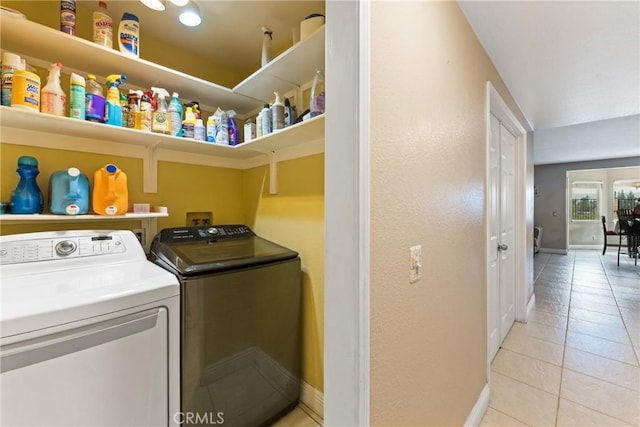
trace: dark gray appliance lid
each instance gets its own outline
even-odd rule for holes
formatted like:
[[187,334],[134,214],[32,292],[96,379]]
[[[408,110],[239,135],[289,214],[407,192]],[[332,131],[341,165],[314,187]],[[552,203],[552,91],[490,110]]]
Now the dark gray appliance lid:
[[245,268],[298,257],[298,253],[294,251],[257,236],[245,225],[215,225],[208,227],[188,227],[164,229],[154,238],[151,249],[151,260],[161,265],[168,267],[176,273],[186,276],[205,274],[233,269]]

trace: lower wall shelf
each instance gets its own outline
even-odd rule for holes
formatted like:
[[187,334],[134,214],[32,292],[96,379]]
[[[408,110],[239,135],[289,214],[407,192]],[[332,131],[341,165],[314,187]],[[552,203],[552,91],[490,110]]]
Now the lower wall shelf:
[[77,222],[94,221],[107,221],[130,220],[144,220],[164,217],[168,217],[168,213],[148,213],[142,214],[128,213],[124,215],[112,216],[107,216],[91,214],[83,215],[63,215],[41,214],[4,214],[0,215],[0,224],[25,224],[38,222],[39,223]]

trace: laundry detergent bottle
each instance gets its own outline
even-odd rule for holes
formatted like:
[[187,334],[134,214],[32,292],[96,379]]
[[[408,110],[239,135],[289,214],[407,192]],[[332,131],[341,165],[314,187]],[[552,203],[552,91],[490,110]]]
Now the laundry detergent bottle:
[[12,193],[11,198],[11,213],[18,214],[34,214],[43,212],[43,195],[36,182],[36,178],[39,173],[37,159],[30,156],[21,156],[18,160],[17,174],[21,177],[16,188]]
[[88,213],[89,209],[89,183],[88,178],[75,167],[53,173],[50,178],[48,190],[50,205],[50,213],[60,215],[79,215]]
[[98,170],[94,174],[94,184],[92,200],[93,205],[93,209],[96,214],[110,216],[126,214],[128,207],[128,199],[127,178],[126,174],[113,164],[107,164],[106,166]]

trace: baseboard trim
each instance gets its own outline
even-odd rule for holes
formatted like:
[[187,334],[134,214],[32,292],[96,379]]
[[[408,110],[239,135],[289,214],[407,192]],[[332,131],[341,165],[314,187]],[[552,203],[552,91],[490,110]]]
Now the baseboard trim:
[[534,292],[531,296],[527,305],[525,323],[526,323],[530,317],[532,311],[534,310],[535,306],[535,294]]
[[490,392],[489,384],[487,382],[484,386],[481,392],[477,401],[468,416],[464,424],[464,427],[471,427],[480,425],[485,414],[489,406]]
[[323,393],[319,391],[305,381],[303,379],[301,382],[301,391],[300,400],[311,410],[322,418],[324,418],[324,398]]
[[568,254],[568,250],[564,249],[560,249],[546,248],[542,247],[539,252],[542,253],[559,254],[566,255]]

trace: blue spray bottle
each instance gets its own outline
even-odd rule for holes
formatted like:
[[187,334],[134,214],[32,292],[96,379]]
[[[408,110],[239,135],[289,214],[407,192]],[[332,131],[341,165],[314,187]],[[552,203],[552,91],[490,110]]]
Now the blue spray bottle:
[[123,86],[126,79],[126,75],[118,75],[114,74],[108,76],[106,79],[108,87],[105,109],[105,113],[106,123],[111,125],[123,127],[122,112],[122,108],[120,102],[120,93],[117,87]]
[[39,173],[37,159],[30,156],[21,156],[18,160],[18,167],[16,171],[20,175],[20,180],[16,188],[11,195],[11,213],[18,214],[31,214],[43,212],[43,195],[36,182],[36,178]]

